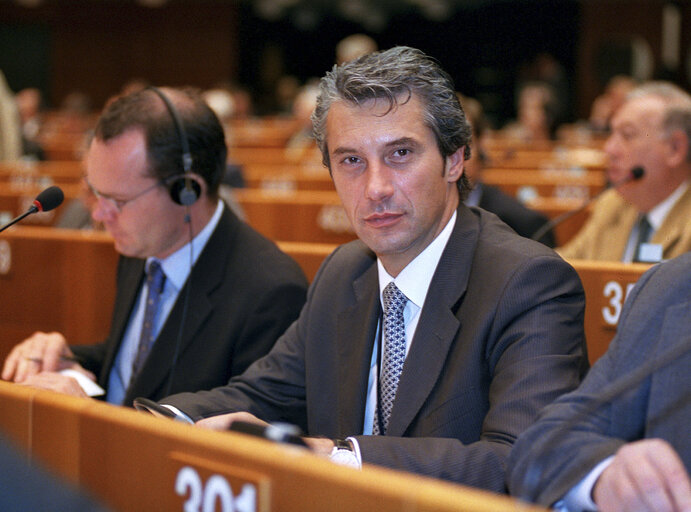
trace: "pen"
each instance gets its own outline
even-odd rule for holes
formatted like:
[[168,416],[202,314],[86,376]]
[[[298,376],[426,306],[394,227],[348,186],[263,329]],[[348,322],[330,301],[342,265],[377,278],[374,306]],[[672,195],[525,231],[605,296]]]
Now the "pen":
[[[75,356],[71,356],[63,355],[59,358],[64,361],[79,362],[79,361]],[[43,359],[38,357],[25,357],[24,359],[28,361],[39,363],[43,363]]]

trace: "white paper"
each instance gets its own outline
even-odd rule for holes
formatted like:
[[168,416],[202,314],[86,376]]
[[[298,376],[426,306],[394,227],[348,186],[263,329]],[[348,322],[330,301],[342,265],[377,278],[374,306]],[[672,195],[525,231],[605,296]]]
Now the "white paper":
[[59,372],[60,374],[71,377],[75,378],[86,394],[91,397],[96,396],[100,396],[105,394],[105,390],[102,388],[95,382],[90,379],[85,375],[77,370],[70,369],[66,369]]

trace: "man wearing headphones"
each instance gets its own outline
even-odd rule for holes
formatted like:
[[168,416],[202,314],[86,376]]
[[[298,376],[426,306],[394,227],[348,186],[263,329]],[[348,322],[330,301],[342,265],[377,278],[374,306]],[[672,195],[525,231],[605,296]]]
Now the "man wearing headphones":
[[216,116],[195,91],[150,88],[113,100],[98,120],[85,163],[87,185],[97,200],[91,216],[110,232],[120,256],[117,275],[117,292],[109,337],[101,344],[70,346],[60,333],[36,333],[13,349],[5,362],[1,378],[84,396],[83,387],[61,370],[73,370],[95,381],[103,388],[108,402],[131,406],[135,397],[161,398],[175,392],[207,389],[224,384],[269,350],[281,333],[296,319],[304,301],[307,282],[298,265],[274,245],[236,217],[218,197],[218,189],[227,161],[223,130]]

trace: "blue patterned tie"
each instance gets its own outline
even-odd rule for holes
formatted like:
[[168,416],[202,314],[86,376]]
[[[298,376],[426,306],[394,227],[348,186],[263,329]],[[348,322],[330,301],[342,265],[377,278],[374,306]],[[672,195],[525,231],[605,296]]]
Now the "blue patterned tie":
[[[389,419],[396,393],[401,372],[405,361],[406,347],[405,329],[403,311],[408,299],[396,286],[392,281],[385,288],[383,292],[384,315],[383,322],[383,355],[381,375],[379,382],[379,396],[378,405],[375,409],[373,431],[373,435],[385,435],[388,428]],[[380,414],[381,416],[381,429],[380,426]]]
[[143,365],[155,340],[154,335],[155,319],[164,285],[165,283],[165,275],[158,260],[152,260],[148,266],[147,275],[147,286],[148,290],[147,295],[144,316],[138,349],[136,357],[133,363],[132,378],[136,376]]

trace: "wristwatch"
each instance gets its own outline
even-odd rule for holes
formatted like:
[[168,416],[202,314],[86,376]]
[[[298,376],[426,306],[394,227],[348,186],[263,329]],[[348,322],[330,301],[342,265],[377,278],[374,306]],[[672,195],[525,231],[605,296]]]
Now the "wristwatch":
[[330,453],[329,457],[332,462],[342,465],[359,469],[361,465],[358,459],[351,441],[339,439],[333,440],[335,446]]

